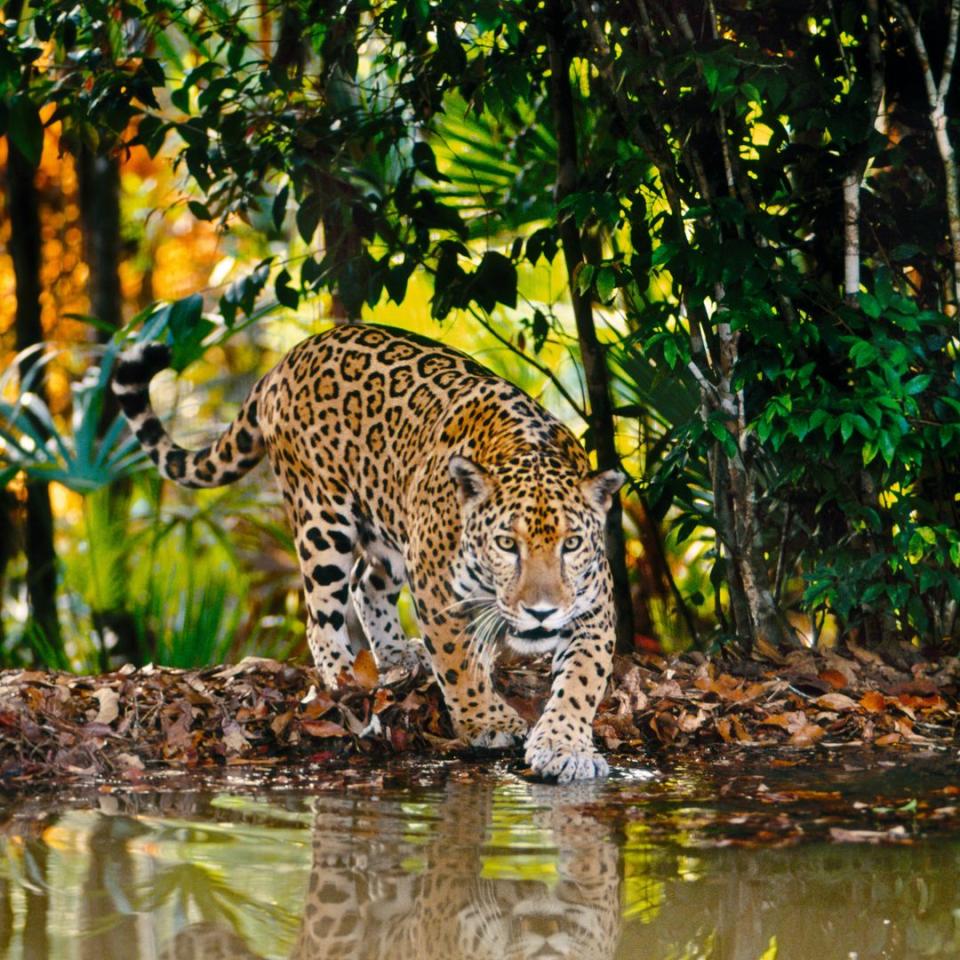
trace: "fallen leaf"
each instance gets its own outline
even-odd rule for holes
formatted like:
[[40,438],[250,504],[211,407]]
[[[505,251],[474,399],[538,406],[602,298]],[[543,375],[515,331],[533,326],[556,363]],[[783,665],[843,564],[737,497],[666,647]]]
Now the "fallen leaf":
[[244,752],[250,748],[250,743],[237,722],[233,721],[229,721],[224,725],[223,732],[223,742],[229,753],[239,754]]
[[384,688],[380,688],[376,692],[372,709],[373,714],[379,714],[389,707],[393,705],[394,701],[392,695],[388,689]]
[[684,699],[683,691],[678,682],[672,679],[653,685],[649,691],[649,697],[655,699]]
[[316,737],[344,737],[348,735],[348,731],[344,727],[337,723],[325,720],[315,721],[305,720],[300,723],[300,728],[310,735]]
[[873,741],[876,746],[889,746],[897,744],[901,742],[902,738],[900,733],[893,732],[880,736]]
[[94,722],[104,724],[110,724],[119,716],[119,696],[116,690],[109,687],[101,687],[95,691],[93,695],[98,701],[100,706]]
[[885,663],[882,657],[876,653],[860,646],[850,635],[846,642],[847,647],[854,657],[862,663],[884,668]]
[[415,711],[426,703],[425,699],[419,695],[416,691],[412,690],[406,696],[399,706],[406,713]]
[[662,743],[669,744],[676,738],[679,728],[676,720],[670,713],[664,712],[663,713],[652,716],[649,722],[652,729],[658,738]]
[[141,771],[145,768],[142,760],[139,756],[126,752],[116,754],[116,760],[122,764],[126,770],[136,770]]
[[914,731],[912,720],[897,717],[894,721],[895,726],[898,732],[906,739],[917,742],[922,742],[928,739]]
[[821,696],[815,701],[818,706],[824,709],[836,711],[854,710],[858,706],[857,702],[848,696],[838,693],[829,693]]
[[849,686],[849,681],[847,677],[837,669],[827,669],[822,671],[818,675],[819,679],[827,683],[831,686],[838,690]]
[[881,693],[875,690],[869,690],[864,693],[860,699],[860,703],[867,711],[875,713],[881,712],[885,709],[886,699]]
[[294,715],[293,710],[288,710],[274,717],[270,725],[271,730],[275,736],[280,736],[286,729],[289,725]]
[[845,677],[848,686],[856,686],[858,675],[860,668],[856,662],[840,656],[832,651],[825,651],[824,658],[828,670],[835,671]]
[[739,717],[735,715],[732,719],[734,731],[738,740],[745,743],[752,742],[753,739],[747,731]]
[[685,712],[679,717],[679,726],[682,732],[687,733],[692,733],[699,729],[708,718],[709,715],[704,710],[698,710],[696,714]]
[[377,686],[379,675],[375,660],[370,650],[363,649],[357,655],[352,667],[352,672],[359,685],[366,690],[372,690]]
[[336,703],[324,693],[319,693],[307,703],[305,708],[302,712],[302,717],[306,719],[317,719],[329,711]]
[[769,715],[759,722],[763,725],[777,726],[786,729],[790,727],[790,715],[783,713]]
[[790,736],[789,745],[800,747],[810,746],[822,739],[826,732],[823,728],[816,724],[807,722]]

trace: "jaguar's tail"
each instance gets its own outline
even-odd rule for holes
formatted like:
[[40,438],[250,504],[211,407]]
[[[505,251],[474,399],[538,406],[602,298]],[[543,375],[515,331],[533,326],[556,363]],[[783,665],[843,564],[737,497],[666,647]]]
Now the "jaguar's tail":
[[189,451],[177,445],[171,438],[152,409],[149,396],[149,384],[154,375],[169,366],[171,354],[168,346],[158,343],[136,344],[120,355],[112,383],[112,389],[132,430],[163,476],[187,487],[214,487],[231,483],[252,469],[263,457],[265,450],[262,433],[259,426],[257,408],[262,380],[254,387],[237,417],[224,433],[210,446],[198,451]]

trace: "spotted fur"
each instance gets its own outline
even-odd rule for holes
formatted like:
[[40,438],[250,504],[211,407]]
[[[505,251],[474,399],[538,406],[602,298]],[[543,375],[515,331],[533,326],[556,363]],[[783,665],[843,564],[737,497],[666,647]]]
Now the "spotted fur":
[[[432,665],[459,734],[478,746],[503,747],[527,733],[527,723],[493,692],[490,666],[500,638],[522,654],[553,652],[551,696],[526,741],[526,759],[536,772],[564,781],[605,775],[608,768],[593,746],[592,721],[610,670],[615,634],[610,574],[603,547],[604,517],[623,479],[615,470],[591,474],[585,452],[569,431],[522,392],[462,354],[415,335],[368,325],[343,325],[301,342],[256,384],[235,421],[212,446],[192,453],[173,443],[149,405],[148,381],[170,361],[165,347],[150,343],[122,355],[113,388],[135,434],[164,476],[191,487],[217,486],[235,480],[267,455],[276,475],[294,531],[306,597],[309,646],[325,682],[333,686],[350,659],[345,610],[350,596],[381,665]],[[423,635],[422,643],[408,641],[400,627],[395,600],[403,582],[410,586]]]

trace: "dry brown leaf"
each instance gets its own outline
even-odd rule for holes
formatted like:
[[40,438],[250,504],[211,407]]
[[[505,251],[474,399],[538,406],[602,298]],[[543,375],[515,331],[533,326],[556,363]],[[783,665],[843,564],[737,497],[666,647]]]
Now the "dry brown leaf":
[[715,727],[718,733],[724,741],[728,743],[732,741],[733,737],[731,731],[731,723],[729,718],[726,717],[716,718]]
[[652,716],[649,722],[651,727],[658,738],[663,743],[668,744],[673,742],[679,732],[679,728],[676,720],[670,713],[664,712]]
[[876,745],[881,747],[895,745],[902,741],[902,737],[900,733],[892,732],[878,737],[872,742]]
[[725,700],[742,700],[742,681],[736,679],[728,674],[721,674],[716,677],[698,677],[693,685],[705,693],[712,693]]
[[134,770],[141,771],[145,768],[142,759],[138,756],[127,752],[123,752],[116,755],[116,760],[122,764],[126,771]]
[[886,698],[879,691],[873,690],[869,690],[864,693],[860,700],[860,705],[869,712],[876,713],[882,712],[885,708],[886,704]]
[[228,721],[223,728],[223,742],[229,753],[236,754],[242,753],[250,748],[250,743],[237,722],[233,721]]
[[708,713],[703,710],[698,709],[696,714],[685,712],[679,717],[679,726],[682,732],[687,733],[692,733],[699,729],[708,718]]
[[783,713],[779,713],[777,714],[770,714],[760,721],[761,724],[766,725],[777,726],[785,729],[789,728],[791,722],[790,715]]
[[352,667],[352,672],[359,685],[366,690],[372,690],[378,685],[379,675],[375,659],[369,650],[363,649],[357,655]]
[[380,714],[386,709],[394,704],[393,696],[389,690],[385,688],[381,688],[376,691],[372,708],[373,714]]
[[348,731],[341,725],[331,721],[322,720],[318,721],[311,721],[307,720],[301,722],[300,726],[305,732],[314,737],[344,737],[348,735]]
[[649,697],[653,699],[684,699],[684,693],[679,683],[675,679],[671,679],[652,685],[649,691]]
[[734,715],[732,718],[733,728],[737,738],[741,742],[752,742],[753,739],[744,726],[739,716]]
[[645,710],[649,703],[649,699],[642,687],[643,675],[639,668],[635,667],[626,673],[616,691],[619,704],[618,713],[624,714]]
[[280,736],[286,730],[294,716],[292,709],[276,715],[271,722],[270,727],[275,736]]
[[892,698],[888,701],[888,705],[901,711],[913,721],[916,721],[916,715],[912,706],[902,697],[895,698]]
[[856,686],[858,677],[860,670],[859,665],[854,661],[841,656],[832,651],[824,651],[824,660],[828,670],[837,672],[845,677],[848,686]]
[[829,693],[823,695],[816,699],[815,703],[823,709],[841,712],[856,709],[858,705],[857,702],[848,696],[838,693]]
[[819,679],[827,683],[835,689],[839,690],[849,686],[848,678],[838,670],[834,669],[828,669],[821,671],[818,675]]
[[324,693],[318,692],[306,705],[302,713],[302,717],[306,719],[317,719],[322,716],[335,706],[335,702],[328,696]]
[[789,745],[800,747],[810,746],[822,739],[826,732],[823,728],[814,723],[806,722],[804,725],[791,734]]
[[897,704],[903,708],[907,707],[917,710],[921,710],[924,714],[947,713],[947,704],[943,697],[938,694],[918,696],[907,693],[901,693],[897,698]]
[[110,724],[119,716],[119,696],[116,690],[109,687],[101,687],[95,691],[93,695],[98,701],[100,706],[94,722],[104,724]]
[[916,742],[923,742],[928,740],[928,738],[915,732],[912,721],[906,718],[898,718],[893,721],[898,732],[906,739]]
[[428,702],[414,690],[411,690],[399,705],[405,713],[409,713],[415,711]]
[[884,668],[885,664],[883,658],[876,653],[860,646],[852,637],[848,637],[846,643],[847,647],[856,659],[862,663]]

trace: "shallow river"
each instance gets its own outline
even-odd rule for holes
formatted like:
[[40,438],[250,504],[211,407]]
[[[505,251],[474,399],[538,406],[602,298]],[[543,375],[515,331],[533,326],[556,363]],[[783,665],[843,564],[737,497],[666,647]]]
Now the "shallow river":
[[665,770],[623,767],[606,783],[563,788],[526,782],[506,764],[460,762],[348,771],[332,780],[278,774],[224,773],[201,784],[184,778],[71,792],[52,802],[38,797],[0,803],[0,956],[18,960],[143,960],[157,958],[469,958],[715,960],[960,957],[960,844],[957,833],[958,765],[949,757],[924,766],[885,766],[874,759],[837,761],[826,771],[787,759],[752,769],[741,762]]

